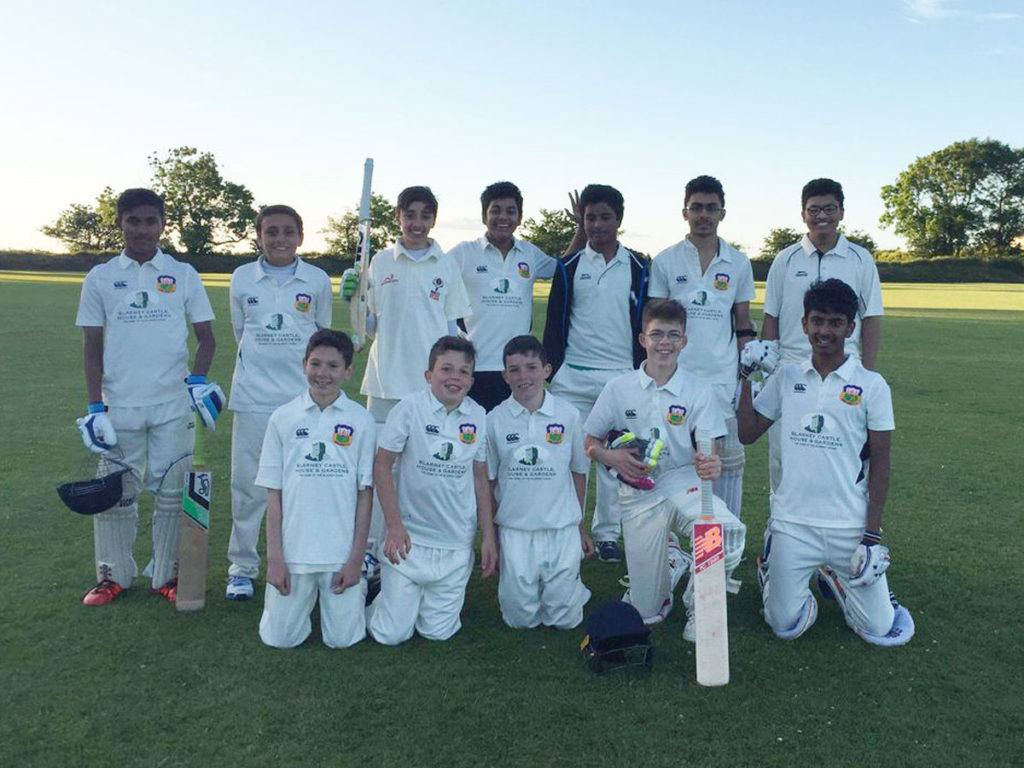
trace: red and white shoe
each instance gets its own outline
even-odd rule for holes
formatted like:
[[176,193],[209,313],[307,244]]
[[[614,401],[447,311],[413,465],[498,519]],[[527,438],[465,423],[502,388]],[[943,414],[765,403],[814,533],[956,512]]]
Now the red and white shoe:
[[82,597],[82,603],[87,606],[102,606],[110,603],[127,590],[116,582],[111,580],[102,580]]
[[176,602],[177,579],[173,579],[168,581],[162,586],[153,590],[154,593],[163,597],[172,603]]

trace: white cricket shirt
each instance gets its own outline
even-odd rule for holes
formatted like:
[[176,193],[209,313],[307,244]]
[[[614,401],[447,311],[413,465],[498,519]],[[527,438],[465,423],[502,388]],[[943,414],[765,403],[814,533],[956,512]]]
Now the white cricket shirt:
[[468,298],[457,263],[442,251],[432,240],[427,255],[418,261],[413,261],[400,243],[375,255],[368,266],[368,309],[377,316],[376,334],[370,349],[361,389],[361,393],[377,398],[397,399],[422,389],[430,349],[437,339],[448,334],[448,321],[468,316],[471,312]]
[[746,256],[720,238],[718,252],[702,274],[697,247],[687,238],[658,254],[652,261],[649,298],[671,298],[683,304],[687,311],[686,332],[688,341],[678,358],[680,365],[688,372],[710,383],[735,384],[737,377],[738,351],[733,324],[733,304],[752,301],[755,294],[752,268]]
[[580,254],[573,281],[573,295],[570,308],[569,329],[564,360],[565,364],[602,370],[633,369],[632,327],[630,321],[630,296],[632,289],[632,277],[629,252],[620,244],[613,259],[606,263],[604,255],[593,250],[588,243]]
[[230,296],[231,320],[238,347],[232,381],[229,407],[234,411],[269,412],[306,390],[308,386],[302,364],[308,339],[319,328],[331,327],[333,294],[329,276],[321,269],[297,258],[294,274],[282,284],[264,268],[263,258],[237,268],[231,277]]
[[531,333],[533,314],[533,285],[536,279],[550,279],[556,270],[556,261],[531,243],[516,238],[506,257],[484,236],[475,240],[462,242],[447,252],[459,265],[473,313],[464,320],[468,337],[473,343],[477,352],[476,371],[499,371],[504,369],[503,348],[512,337]]
[[414,544],[444,549],[461,549],[472,545],[477,527],[477,512],[473,462],[486,462],[486,425],[484,409],[467,396],[452,413],[426,388],[401,399],[391,411],[379,436],[379,447],[399,454],[398,503],[404,525]]
[[261,487],[281,490],[283,503],[282,540],[284,559],[290,571],[297,573],[336,571],[349,559],[355,530],[356,501],[358,489],[372,487],[374,457],[376,445],[376,425],[365,409],[341,393],[336,401],[321,411],[307,391],[275,410],[268,423],[255,484]]
[[778,318],[781,357],[784,362],[801,362],[811,354],[810,344],[802,328],[804,294],[813,282],[834,278],[840,279],[852,287],[858,298],[857,324],[852,337],[846,340],[845,349],[848,354],[860,357],[861,320],[865,317],[880,316],[884,313],[877,268],[869,251],[852,243],[841,234],[834,248],[820,256],[806,233],[800,242],[788,247],[779,253],[772,262],[767,279],[764,312]]
[[102,327],[104,332],[102,389],[104,401],[108,406],[139,407],[162,404],[187,396],[184,380],[189,373],[188,324],[214,320],[214,313],[198,274],[193,267],[158,250],[153,258],[141,264],[124,253],[90,270],[83,283],[76,321],[79,327]]
[[850,356],[841,366],[822,380],[808,357],[802,364],[786,364],[766,379],[764,387],[754,402],[755,410],[767,418],[780,423],[782,481],[772,498],[771,511],[773,518],[824,527],[863,527],[866,521],[868,502],[867,460],[862,457],[868,438],[868,431],[892,431],[895,427],[890,388],[881,375],[863,368],[858,358]]
[[491,480],[497,480],[496,495],[498,503],[495,521],[499,526],[523,530],[555,529],[580,523],[582,513],[571,473],[587,474],[590,463],[583,451],[583,436],[579,413],[570,403],[546,392],[541,406],[532,414],[510,396],[487,415],[487,449],[488,471]]

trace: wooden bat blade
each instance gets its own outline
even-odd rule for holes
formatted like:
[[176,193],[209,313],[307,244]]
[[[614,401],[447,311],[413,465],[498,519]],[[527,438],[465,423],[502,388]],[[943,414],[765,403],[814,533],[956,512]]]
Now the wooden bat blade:
[[693,535],[694,547],[694,605],[696,628],[696,674],[698,683],[705,686],[719,686],[729,683],[729,661],[724,552],[721,523],[694,523]]
[[367,290],[368,286],[368,271],[371,249],[371,196],[373,165],[373,158],[367,158],[364,164],[364,173],[359,216],[357,252],[354,259],[360,268],[359,284],[356,293],[350,301],[350,319],[355,350],[360,351],[366,343],[366,315],[368,308]]
[[206,585],[208,544],[212,490],[212,472],[205,468],[197,468],[187,474],[183,494],[179,546],[179,561],[176,605],[177,611],[192,611],[204,608]]

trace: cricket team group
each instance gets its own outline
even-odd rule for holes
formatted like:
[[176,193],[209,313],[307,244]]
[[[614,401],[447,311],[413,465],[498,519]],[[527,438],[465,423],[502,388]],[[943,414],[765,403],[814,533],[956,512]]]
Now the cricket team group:
[[[468,580],[478,557],[483,578],[497,574],[501,618],[512,628],[577,628],[591,594],[579,575],[583,558],[627,563],[624,596],[648,625],[664,621],[678,595],[688,615],[683,637],[694,639],[692,559],[685,543],[700,515],[700,480],[713,480],[715,521],[721,523],[727,582],[732,590],[748,536],[741,512],[744,445],[770,434],[770,513],[756,570],[766,621],[777,637],[795,640],[816,622],[819,597],[836,601],[851,629],[871,645],[903,645],[915,632],[911,614],[892,596],[886,576],[891,557],[881,538],[894,419],[889,386],[875,368],[883,309],[878,273],[870,252],[843,237],[844,191],[833,179],[814,179],[802,189],[801,210],[808,234],[776,255],[768,276],[760,339],[749,314],[755,284],[749,259],[717,235],[726,211],[722,184],[703,175],[686,183],[681,214],[690,232],[651,261],[618,242],[625,204],[618,189],[593,183],[569,199],[578,230],[564,254],[548,254],[514,235],[524,213],[521,191],[511,182],[492,183],[480,196],[484,235],[444,252],[430,234],[439,210],[429,187],[411,186],[400,193],[394,213],[402,233],[394,244],[341,276],[341,299],[366,298],[369,350],[362,384],[365,406],[344,394],[356,354],[350,336],[332,329],[333,289],[327,273],[295,255],[303,240],[302,218],[288,205],[265,206],[255,222],[260,257],[233,272],[229,307],[237,349],[229,403],[208,374],[215,347],[210,303],[196,270],[160,250],[165,203],[150,189],[127,189],[116,204],[125,250],[87,273],[75,322],[83,329],[88,412],[78,423],[85,446],[100,456],[99,476],[130,466],[119,503],[93,517],[97,584],[82,597],[86,606],[105,606],[122,595],[139,575],[133,555],[141,491],[153,493],[152,556],[144,571],[157,595],[175,601],[182,486],[199,423],[211,430],[225,404],[232,410],[231,539],[225,598],[251,600],[262,563],[257,544],[265,520],[266,588],[258,635],[266,645],[289,649],[308,639],[317,602],[323,642],[333,648],[349,647],[366,637],[394,646],[414,636],[443,641],[459,631]],[[543,340],[531,335],[534,281],[552,279]],[[591,464],[595,465],[596,504],[589,532],[583,515]],[[697,451],[697,430],[716,438],[709,456]],[[197,340],[190,366],[189,324]]]

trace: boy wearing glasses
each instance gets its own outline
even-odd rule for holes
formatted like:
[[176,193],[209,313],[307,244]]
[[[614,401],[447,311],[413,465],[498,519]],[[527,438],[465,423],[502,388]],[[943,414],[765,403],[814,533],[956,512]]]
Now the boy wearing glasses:
[[736,517],[741,517],[742,481],[745,454],[737,436],[734,397],[736,391],[739,350],[756,335],[750,318],[749,303],[755,296],[752,268],[747,257],[718,236],[718,226],[725,216],[723,187],[718,179],[704,174],[691,180],[685,186],[683,216],[689,227],[689,233],[683,240],[659,253],[652,262],[649,294],[651,298],[670,298],[679,301],[687,310],[687,343],[679,355],[679,362],[686,371],[710,386],[725,420],[727,433],[721,447],[722,476],[714,482],[714,494],[721,497]]

